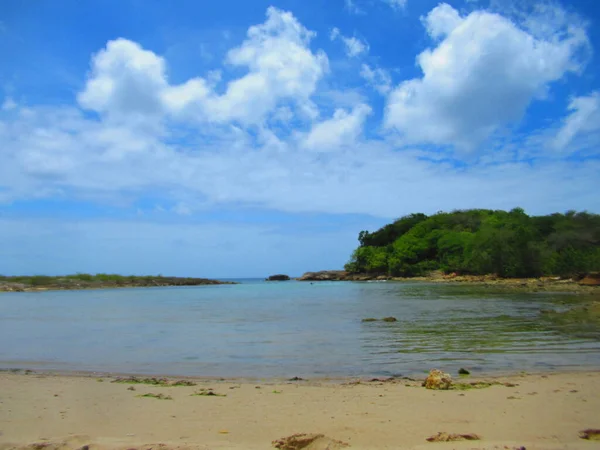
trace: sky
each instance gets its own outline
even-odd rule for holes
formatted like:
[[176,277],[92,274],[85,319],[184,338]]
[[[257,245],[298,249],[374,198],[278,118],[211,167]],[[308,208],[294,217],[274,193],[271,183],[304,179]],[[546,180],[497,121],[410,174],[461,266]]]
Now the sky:
[[217,277],[263,277],[275,273],[300,274],[307,270],[340,269],[356,246],[359,230],[373,231],[401,215],[472,208],[511,209],[519,206],[534,215],[573,210],[600,211],[600,3],[593,1],[470,0],[441,2],[426,0],[234,0],[204,1],[182,0],[37,0],[35,2],[0,2],[0,274],[122,273]]

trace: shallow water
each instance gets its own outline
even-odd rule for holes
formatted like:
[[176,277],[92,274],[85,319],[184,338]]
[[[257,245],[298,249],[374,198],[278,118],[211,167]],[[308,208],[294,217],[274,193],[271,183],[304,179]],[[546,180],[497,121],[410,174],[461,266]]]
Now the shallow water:
[[[233,377],[352,376],[415,374],[435,367],[455,372],[460,366],[487,373],[600,367],[600,335],[597,329],[566,329],[543,318],[539,309],[561,307],[579,299],[565,294],[492,294],[489,288],[417,283],[285,282],[266,283],[258,280],[243,280],[239,285],[42,292],[0,294],[0,368],[14,368]],[[398,322],[361,322],[362,318],[395,316]]]

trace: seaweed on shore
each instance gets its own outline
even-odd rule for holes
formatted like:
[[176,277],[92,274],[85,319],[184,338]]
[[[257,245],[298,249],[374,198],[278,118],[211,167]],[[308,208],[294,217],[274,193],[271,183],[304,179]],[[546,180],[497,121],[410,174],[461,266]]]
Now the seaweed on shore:
[[202,389],[190,395],[193,396],[210,396],[221,397],[225,397],[228,395],[224,394],[220,394],[215,392],[211,389],[210,388],[208,389]]
[[155,386],[168,387],[192,386],[196,386],[196,383],[188,380],[184,380],[170,381],[165,378],[158,378],[154,377],[148,378],[141,378],[133,376],[131,377],[119,377],[112,381],[112,383],[133,384],[142,384]]
[[142,398],[152,398],[160,400],[173,400],[173,398],[169,395],[165,395],[161,393],[160,394],[149,393],[145,394],[137,395],[137,397]]

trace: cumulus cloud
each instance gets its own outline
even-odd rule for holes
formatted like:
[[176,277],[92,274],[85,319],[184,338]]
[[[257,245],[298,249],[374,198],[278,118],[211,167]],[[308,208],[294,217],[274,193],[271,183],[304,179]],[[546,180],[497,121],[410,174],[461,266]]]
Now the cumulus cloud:
[[[208,74],[176,85],[168,80],[168,66],[162,57],[136,43],[122,39],[111,41],[93,59],[87,83],[78,97],[79,106],[16,106],[0,111],[0,202],[37,198],[73,198],[127,205],[151,194],[167,211],[185,214],[215,205],[250,206],[294,213],[311,212],[336,214],[359,213],[388,218],[411,212],[474,207],[511,208],[518,204],[534,214],[564,207],[600,209],[597,194],[599,162],[592,159],[584,163],[548,158],[533,163],[509,157],[459,168],[447,155],[435,155],[397,140],[395,134],[377,135],[377,127],[365,129],[373,109],[361,95],[334,92],[348,102],[342,106],[317,87],[327,71],[327,55],[310,50],[313,34],[288,13],[270,7],[265,22],[250,28],[244,41],[227,54],[226,63],[244,72],[236,78],[224,78],[222,91],[217,91]],[[426,22],[440,43],[418,57],[425,77],[400,84],[390,95],[386,120],[414,141],[471,143],[513,113],[515,108],[542,93],[544,86],[576,66],[571,49],[583,45],[569,34],[551,42],[537,39],[497,15],[483,12],[460,18],[460,23],[451,25],[440,8]],[[595,116],[586,102],[574,101],[571,116],[565,122],[567,141],[590,128]],[[389,83],[385,70],[365,65],[362,69],[364,78],[385,92]],[[489,79],[491,72],[501,80]],[[495,111],[508,107],[509,113]]]
[[423,73],[422,77],[404,81],[391,92],[388,99],[385,122],[387,127],[399,131],[407,141],[449,145],[467,149],[475,148],[502,127],[515,123],[521,118],[530,102],[536,98],[543,98],[549,85],[571,72],[578,72],[584,63],[580,56],[590,47],[585,33],[578,27],[569,27],[555,34],[552,39],[537,38],[503,16],[483,11],[476,11],[463,18],[448,4],[440,4],[422,19],[429,35],[440,42],[435,47],[423,51],[416,60]]
[[309,45],[314,33],[303,27],[291,13],[271,7],[267,10],[267,20],[262,24],[250,27],[246,39],[240,46],[229,51],[226,62],[233,66],[238,66],[247,70],[245,75],[229,82],[223,94],[219,94],[213,90],[215,73],[209,73],[208,78],[196,77],[178,85],[171,85],[168,81],[164,59],[134,42],[124,39],[111,40],[104,49],[94,56],[90,75],[84,90],[78,97],[81,106],[98,112],[110,119],[121,121],[137,117],[150,118],[161,118],[166,114],[183,117],[203,122],[224,122],[238,121],[244,124],[258,124],[282,102],[291,102],[301,114],[314,116],[314,106],[310,100],[318,82],[328,69],[327,56],[321,51],[314,53],[310,50]]
[[340,38],[344,46],[345,52],[348,57],[352,58],[362,55],[360,54],[368,53],[369,49],[369,45],[366,41],[359,39],[355,37],[348,37],[343,35],[337,27],[336,27],[331,30],[330,35],[330,40],[334,41]]
[[371,112],[371,108],[367,105],[361,104],[354,108],[351,112],[341,109],[337,109],[334,113],[332,118],[316,124],[313,127],[303,140],[301,145],[303,148],[320,151],[334,151],[345,145],[350,145],[355,144],[357,139],[362,132],[365,120]]
[[568,108],[570,112],[559,131],[554,142],[556,148],[563,150],[579,138],[593,137],[596,145],[600,144],[600,91],[595,91],[587,96],[574,97],[570,102]]

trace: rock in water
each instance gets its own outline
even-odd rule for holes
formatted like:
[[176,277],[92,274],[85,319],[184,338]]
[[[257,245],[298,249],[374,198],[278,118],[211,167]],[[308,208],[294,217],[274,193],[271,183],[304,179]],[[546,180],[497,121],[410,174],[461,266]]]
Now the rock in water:
[[448,390],[452,385],[452,379],[450,375],[441,371],[437,369],[432,369],[423,384],[426,389],[439,390]]
[[308,272],[303,275],[296,280],[300,281],[335,281],[346,280],[348,273],[344,271],[321,271],[319,272]]
[[266,281],[289,281],[290,279],[291,278],[287,275],[283,274],[275,274],[277,275],[272,275],[268,277]]
[[470,375],[470,371],[464,368],[460,368],[458,371],[459,375]]

